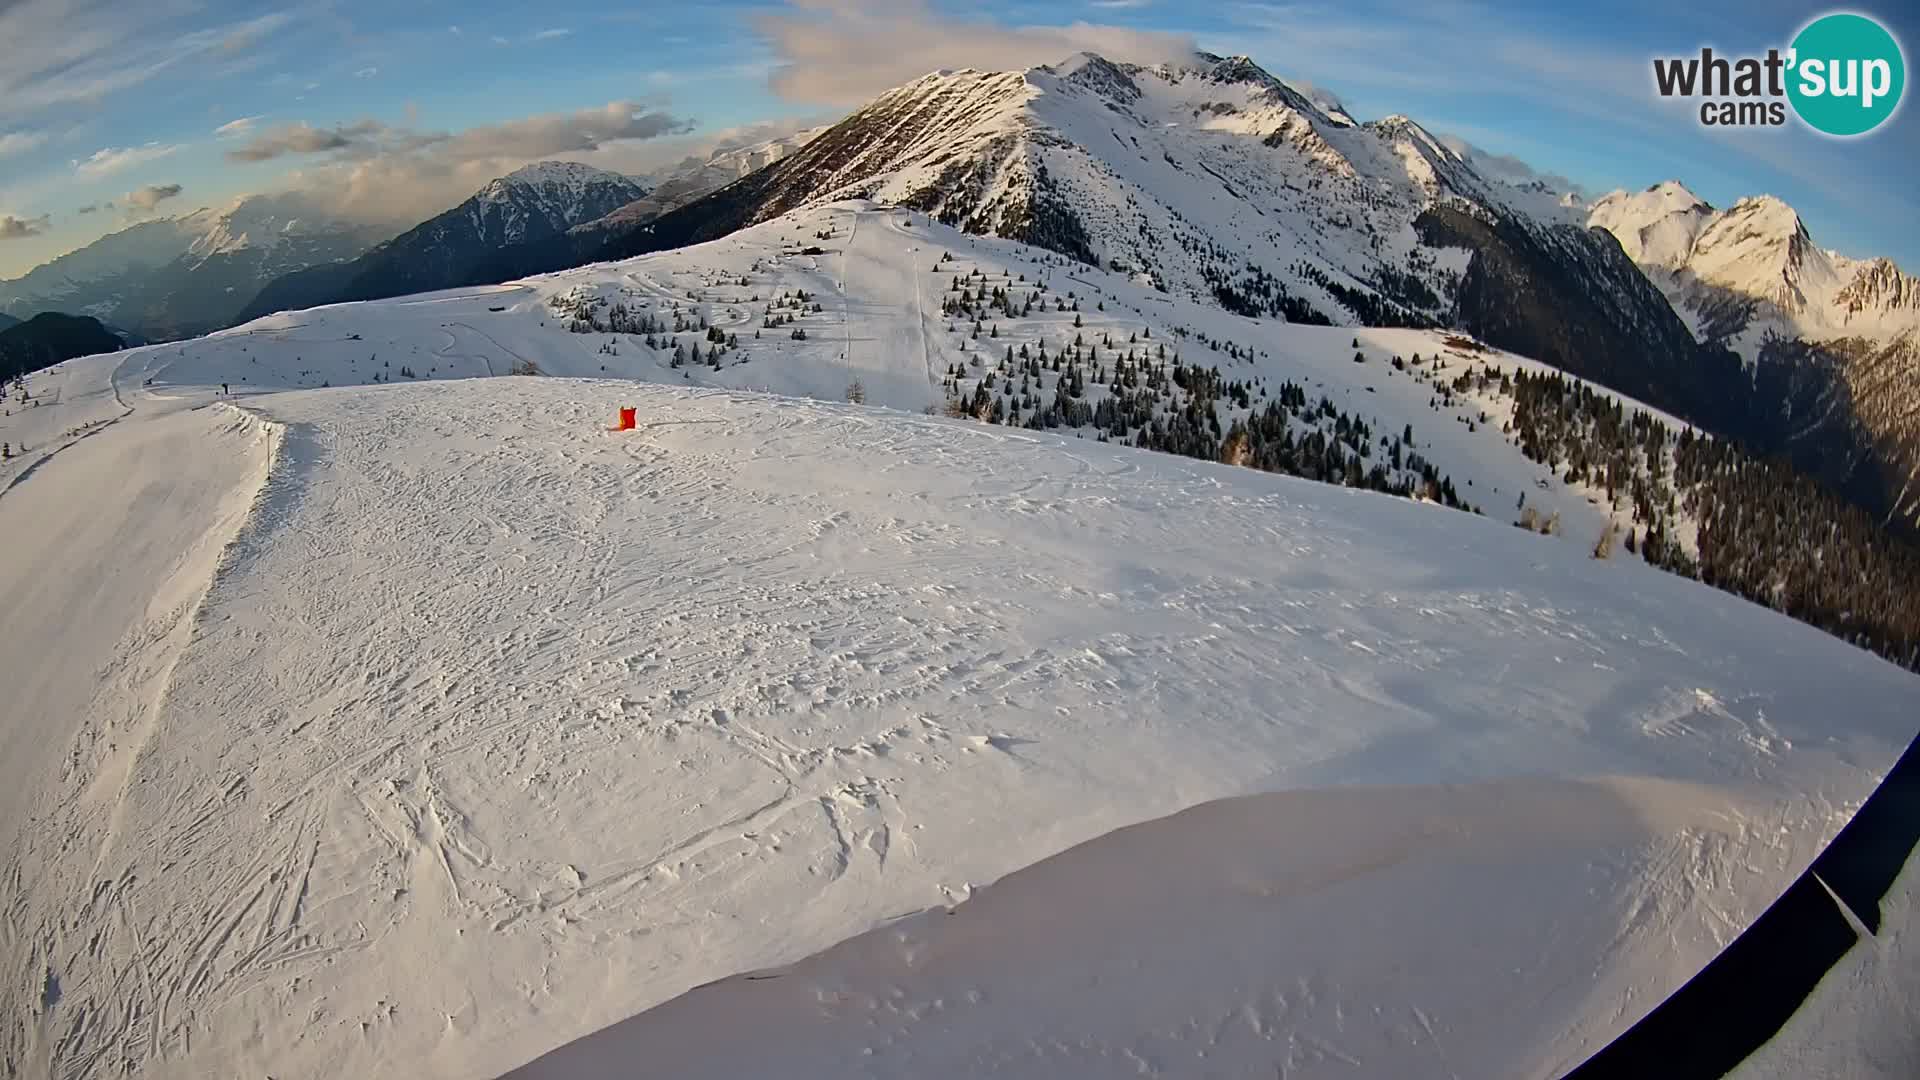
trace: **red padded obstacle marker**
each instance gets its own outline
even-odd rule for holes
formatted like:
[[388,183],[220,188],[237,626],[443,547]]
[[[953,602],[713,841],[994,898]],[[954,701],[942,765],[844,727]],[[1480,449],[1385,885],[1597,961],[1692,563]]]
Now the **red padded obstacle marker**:
[[636,408],[624,407],[619,409],[619,417],[618,424],[615,430],[633,430],[636,426]]

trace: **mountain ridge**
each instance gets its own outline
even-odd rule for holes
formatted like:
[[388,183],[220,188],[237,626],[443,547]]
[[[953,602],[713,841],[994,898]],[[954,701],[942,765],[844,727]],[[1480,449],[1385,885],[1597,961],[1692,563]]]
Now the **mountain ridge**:
[[642,198],[649,189],[637,180],[575,162],[536,162],[490,182],[460,204],[346,262],[312,268],[268,282],[240,312],[239,322],[279,310],[383,297],[503,280],[522,274],[515,252],[538,249],[563,237],[568,230]]
[[383,227],[353,223],[327,217],[298,195],[245,195],[226,204],[130,225],[0,284],[0,309],[22,318],[48,310],[84,313],[157,340],[191,337],[229,326],[258,288],[285,274],[357,255],[387,235]]

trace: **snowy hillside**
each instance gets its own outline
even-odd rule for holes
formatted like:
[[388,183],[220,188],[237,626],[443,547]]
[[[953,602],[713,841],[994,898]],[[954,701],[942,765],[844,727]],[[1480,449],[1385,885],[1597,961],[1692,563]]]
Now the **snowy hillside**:
[[[1585,479],[1572,483],[1548,462],[1527,460],[1506,430],[1515,402],[1497,391],[1501,374],[1550,374],[1550,368],[1440,331],[1332,328],[1235,317],[1208,303],[1169,297],[1120,273],[1098,271],[1014,242],[964,234],[919,214],[855,203],[804,210],[705,245],[493,287],[281,314],[160,354],[180,360],[157,371],[159,381],[272,389],[509,373],[632,378],[845,401],[857,381],[867,402],[917,412],[931,409],[1074,429],[1084,438],[1140,441],[1150,428],[1173,440],[1183,404],[1191,404],[1210,437],[1226,437],[1237,421],[1253,422],[1272,402],[1292,401],[1291,438],[1341,443],[1332,463],[1284,469],[1362,486],[1413,485],[1424,498],[1449,498],[1506,522],[1516,520],[1523,504],[1577,545],[1590,545],[1608,521],[1635,524],[1628,492]],[[1179,363],[1206,371],[1217,402],[1191,387],[1169,385],[1156,397],[1145,386],[1169,383]],[[1455,386],[1457,379],[1492,372],[1492,386]],[[992,309],[993,290],[1022,301]],[[964,294],[979,319],[952,310]],[[1679,421],[1629,402],[1680,432]],[[1691,527],[1675,520],[1681,543]]]
[[[29,1075],[492,1075],[635,1016],[538,1069],[653,1063],[674,1074],[1110,1076],[1117,1068],[1306,1076],[1420,1071],[1549,1077],[1606,1041],[1687,977],[1799,874],[1913,735],[1914,677],[1818,632],[1631,561],[1604,561],[1470,514],[1051,433],[698,386],[538,378],[445,379],[514,363],[589,371],[607,338],[539,324],[550,298],[583,286],[685,291],[725,247],[515,286],[328,309],[199,341],[71,362],[30,380],[43,405],[9,417],[54,443],[0,493],[0,526],[12,546],[0,598],[45,631],[5,650],[8,864],[0,874],[0,944],[7,958],[0,1054]],[[900,316],[916,278],[850,237],[844,259],[791,255],[780,272],[851,283],[840,329],[850,368],[895,403],[939,399],[939,319]],[[802,352],[751,355],[720,378],[823,381]],[[403,384],[264,393],[324,373],[385,377],[404,364],[430,368]],[[858,235],[933,231],[872,214]],[[639,409],[638,431],[606,431],[619,406]],[[233,380],[239,403],[213,403],[206,379]],[[623,336],[619,362],[655,365]]]

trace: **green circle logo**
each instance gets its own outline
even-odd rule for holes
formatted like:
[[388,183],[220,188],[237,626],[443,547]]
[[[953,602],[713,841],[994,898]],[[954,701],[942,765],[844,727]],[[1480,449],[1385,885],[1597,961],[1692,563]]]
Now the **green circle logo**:
[[1845,137],[1866,134],[1890,118],[1899,106],[1904,88],[1904,59],[1899,44],[1889,32],[1872,18],[1852,13],[1836,13],[1819,17],[1802,29],[1791,44],[1788,96],[1796,113],[1810,126],[1829,135]]

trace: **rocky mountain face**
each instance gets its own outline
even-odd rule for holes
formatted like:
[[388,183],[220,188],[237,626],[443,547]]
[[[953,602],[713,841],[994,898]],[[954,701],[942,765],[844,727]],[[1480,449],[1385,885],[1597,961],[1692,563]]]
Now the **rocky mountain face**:
[[1772,196],[1745,198],[1721,211],[1672,180],[1633,194],[1614,192],[1594,202],[1589,221],[1613,234],[1702,342],[1737,352],[1745,364],[1752,408],[1742,436],[1763,449],[1788,455],[1804,468],[1893,520],[1920,526],[1920,281],[1886,259],[1857,260],[1820,248],[1793,207]]
[[601,217],[646,196],[649,188],[634,179],[572,162],[541,162],[493,181],[461,204],[348,262],[317,267],[270,282],[246,307],[243,317],[337,302],[373,299],[504,280],[550,266],[533,262],[575,226]]
[[269,281],[288,273],[351,258],[365,251],[387,233],[383,229],[329,219],[295,196],[265,195],[244,198],[226,206],[136,224],[34,269],[16,281],[0,282],[0,308],[21,319],[48,310],[80,312],[156,341],[188,337],[231,325],[254,294]]

